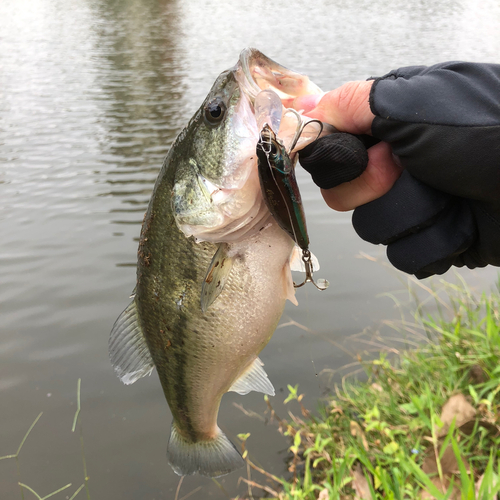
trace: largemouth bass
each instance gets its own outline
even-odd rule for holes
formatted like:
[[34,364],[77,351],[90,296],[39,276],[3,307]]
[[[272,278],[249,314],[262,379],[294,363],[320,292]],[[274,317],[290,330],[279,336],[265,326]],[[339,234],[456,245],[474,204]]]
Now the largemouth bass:
[[[155,366],[173,418],[167,453],[168,461],[178,475],[198,473],[214,477],[228,473],[245,464],[234,446],[216,425],[221,398],[228,390],[246,394],[253,390],[274,396],[274,390],[257,356],[271,338],[282,313],[287,298],[296,303],[290,265],[295,242],[276,223],[263,199],[258,176],[256,148],[260,132],[254,109],[255,97],[265,88],[277,93],[285,107],[299,95],[321,92],[307,77],[288,70],[272,61],[255,49],[245,49],[236,66],[220,74],[203,103],[173,144],[160,171],[142,226],[138,252],[137,283],[133,301],[118,318],[111,333],[109,347],[111,361],[118,376],[127,385],[150,373]],[[283,119],[279,129],[284,139],[293,136],[297,124]]]

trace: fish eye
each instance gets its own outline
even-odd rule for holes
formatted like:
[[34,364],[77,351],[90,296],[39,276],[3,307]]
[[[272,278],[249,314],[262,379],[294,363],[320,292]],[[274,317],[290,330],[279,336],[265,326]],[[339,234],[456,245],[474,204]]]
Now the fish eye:
[[276,157],[278,156],[278,148],[275,142],[273,140],[271,143],[270,152],[269,152],[271,156]]
[[205,118],[207,122],[211,125],[215,125],[222,121],[225,115],[226,107],[223,101],[219,96],[208,103],[205,107]]

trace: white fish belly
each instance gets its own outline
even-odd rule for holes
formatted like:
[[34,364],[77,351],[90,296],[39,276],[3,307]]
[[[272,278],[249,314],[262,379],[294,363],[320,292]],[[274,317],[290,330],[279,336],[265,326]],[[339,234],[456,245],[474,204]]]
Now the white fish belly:
[[217,430],[217,415],[221,397],[239,376],[255,359],[271,338],[281,316],[287,296],[287,288],[291,282],[288,264],[293,245],[292,240],[273,221],[268,223],[256,236],[233,246],[232,250],[237,255],[229,278],[221,294],[204,314],[199,314],[190,326],[191,334],[186,349],[190,356],[186,385],[190,390],[187,396],[192,422],[201,437],[211,438]]

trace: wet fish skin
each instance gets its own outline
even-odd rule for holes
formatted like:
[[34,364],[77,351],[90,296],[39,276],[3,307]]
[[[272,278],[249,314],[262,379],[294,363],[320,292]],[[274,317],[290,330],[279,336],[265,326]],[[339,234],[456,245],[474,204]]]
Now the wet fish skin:
[[[175,154],[166,163],[165,173],[159,183],[146,216],[140,241],[137,290],[135,300],[142,328],[174,420],[176,430],[189,444],[217,439],[219,431],[216,423],[220,400],[240,374],[252,363],[271,337],[282,313],[286,297],[283,290],[284,270],[294,244],[273,220],[265,221],[259,239],[232,245],[237,256],[229,279],[221,295],[204,315],[201,310],[200,303],[201,288],[206,271],[217,246],[207,242],[196,244],[192,238],[186,238],[176,225],[172,211],[167,209],[174,173],[168,166],[175,164]],[[187,473],[184,469],[176,468],[175,457],[169,457],[176,472]],[[230,470],[222,469],[212,475],[220,475]],[[270,249],[277,256],[269,260]],[[239,455],[231,460],[231,464],[240,460]]]
[[[258,74],[262,82],[267,77],[304,92],[314,89],[301,74],[294,85],[294,74],[274,63],[258,52],[250,50],[243,53],[237,66],[219,76],[202,105],[173,144],[158,176],[143,223],[139,242],[136,292],[133,301],[117,320],[110,335],[110,356],[117,375],[126,383],[133,383],[156,367],[161,384],[174,419],[166,456],[175,472],[181,475],[196,473],[214,477],[228,473],[245,464],[241,456],[217,425],[217,415],[222,395],[230,389],[243,394],[253,390],[275,394],[257,356],[272,336],[282,313],[287,298],[295,302],[289,261],[295,243],[276,223],[263,200],[259,183],[255,150],[258,134],[251,104],[256,85],[251,74]],[[203,310],[200,302],[204,282],[230,263],[220,295]],[[218,104],[224,112],[222,120],[217,119]],[[221,256],[220,262],[211,262],[217,251]],[[207,272],[211,266],[218,267],[216,273]]]

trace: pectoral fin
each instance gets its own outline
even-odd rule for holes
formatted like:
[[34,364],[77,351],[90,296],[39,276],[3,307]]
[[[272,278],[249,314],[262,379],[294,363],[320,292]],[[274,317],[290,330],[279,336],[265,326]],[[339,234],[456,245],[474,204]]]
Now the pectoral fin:
[[124,384],[128,385],[133,383],[140,378],[150,374],[154,367],[153,361],[143,333],[139,323],[135,301],[132,301],[117,319],[112,329],[109,340],[109,354],[111,362],[117,375]]
[[221,293],[229,277],[234,261],[234,257],[228,257],[228,251],[229,247],[226,243],[221,243],[218,248],[209,266],[202,286],[201,297],[201,308],[204,313]]
[[263,367],[262,361],[257,357],[252,364],[247,368],[233,384],[228,391],[236,392],[241,395],[245,395],[252,391],[254,391],[273,396],[276,394],[273,386],[269,380],[267,375]]

